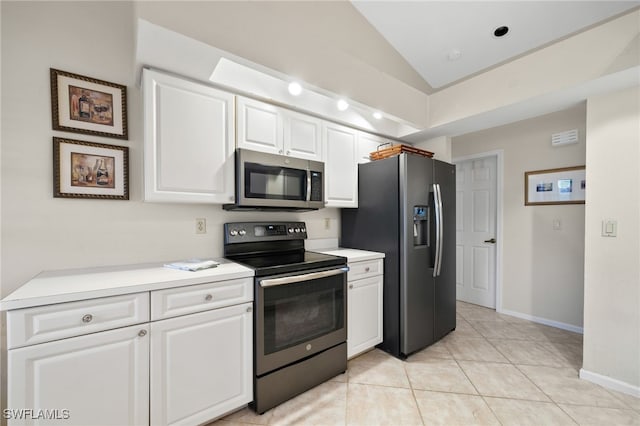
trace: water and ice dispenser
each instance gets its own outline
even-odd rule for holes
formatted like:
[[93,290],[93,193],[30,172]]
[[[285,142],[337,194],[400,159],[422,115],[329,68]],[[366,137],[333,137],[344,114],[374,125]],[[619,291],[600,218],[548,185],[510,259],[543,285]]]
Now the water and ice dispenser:
[[429,244],[429,210],[428,206],[414,206],[413,229],[413,234],[414,246],[425,246]]

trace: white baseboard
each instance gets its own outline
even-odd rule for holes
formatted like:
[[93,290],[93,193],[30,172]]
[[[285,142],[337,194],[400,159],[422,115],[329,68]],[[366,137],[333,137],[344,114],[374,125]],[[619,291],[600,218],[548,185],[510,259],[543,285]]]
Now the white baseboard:
[[556,321],[534,316],[513,311],[505,310],[502,309],[498,310],[497,308],[497,312],[503,314],[515,317],[550,326],[566,330],[577,333],[584,334],[583,328],[577,326]]
[[620,392],[640,398],[640,386],[635,386],[625,382],[606,376],[586,370],[582,367],[579,372],[579,376],[580,378],[602,386],[609,389]]

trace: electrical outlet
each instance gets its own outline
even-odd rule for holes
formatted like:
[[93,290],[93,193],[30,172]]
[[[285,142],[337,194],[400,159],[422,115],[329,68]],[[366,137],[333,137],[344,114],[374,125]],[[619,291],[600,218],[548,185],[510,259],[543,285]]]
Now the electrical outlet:
[[206,219],[204,218],[196,218],[196,234],[205,234],[206,232]]

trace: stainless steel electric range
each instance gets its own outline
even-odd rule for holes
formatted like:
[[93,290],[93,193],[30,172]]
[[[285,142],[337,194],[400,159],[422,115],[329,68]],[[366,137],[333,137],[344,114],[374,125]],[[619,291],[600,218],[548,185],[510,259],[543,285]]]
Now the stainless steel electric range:
[[252,406],[258,413],[263,413],[269,409],[345,371],[347,367],[346,332],[346,288],[347,258],[306,251],[303,244],[307,236],[305,222],[237,222],[224,224],[224,254],[226,258],[255,269],[254,296],[254,398]]

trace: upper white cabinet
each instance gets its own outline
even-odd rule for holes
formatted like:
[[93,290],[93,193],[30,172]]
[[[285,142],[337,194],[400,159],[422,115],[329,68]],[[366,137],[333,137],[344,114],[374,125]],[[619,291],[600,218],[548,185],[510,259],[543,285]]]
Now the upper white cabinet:
[[306,115],[301,114],[248,98],[237,97],[237,147],[256,151],[286,155],[294,157],[318,161],[322,161],[322,147],[321,132],[322,120]]
[[234,166],[233,157],[235,137],[234,118],[234,95],[200,84],[154,71],[145,69],[143,75],[145,140],[144,145],[144,176],[146,201],[207,203],[228,203],[234,201]]
[[323,129],[325,174],[325,206],[330,207],[358,207],[357,180],[358,176],[357,163],[357,152],[358,130],[328,122],[323,122]]
[[370,161],[370,153],[377,151],[379,146],[388,143],[389,141],[385,139],[378,136],[363,132],[359,132],[358,139],[358,146],[357,163],[366,163]]

